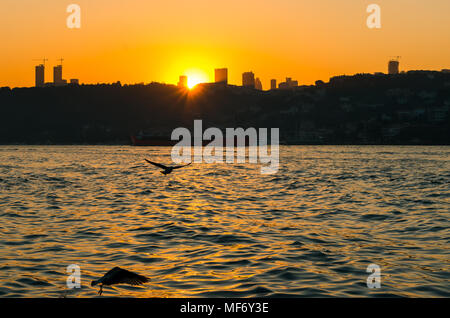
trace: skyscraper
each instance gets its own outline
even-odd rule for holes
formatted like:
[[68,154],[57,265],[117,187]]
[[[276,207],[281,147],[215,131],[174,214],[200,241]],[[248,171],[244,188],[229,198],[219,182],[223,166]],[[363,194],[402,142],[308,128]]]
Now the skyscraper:
[[228,69],[226,68],[223,68],[219,69],[215,69],[215,83],[228,84]]
[[259,78],[256,78],[255,83],[255,89],[260,90],[264,89],[262,88],[262,84]]
[[255,88],[255,80],[254,73],[252,72],[244,72],[242,76],[242,86],[250,88]]
[[397,60],[390,60],[388,64],[388,74],[392,75],[399,74],[399,61]]
[[277,81],[276,79],[272,79],[271,82],[271,90],[273,90],[277,88]]
[[35,67],[35,86],[38,87],[43,87],[45,83],[45,66],[42,64],[41,64]]
[[188,77],[186,76],[180,76],[179,78],[178,87],[183,88],[187,88],[188,86]]
[[62,74],[62,65],[58,65],[54,67],[53,72],[53,82],[55,86],[64,84],[63,83]]

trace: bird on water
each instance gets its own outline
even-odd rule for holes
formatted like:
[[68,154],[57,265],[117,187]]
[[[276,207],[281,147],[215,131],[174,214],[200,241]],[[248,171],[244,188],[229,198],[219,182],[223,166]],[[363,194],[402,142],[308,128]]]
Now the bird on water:
[[146,277],[118,267],[115,267],[109,271],[101,278],[97,280],[92,281],[91,284],[92,287],[99,285],[100,287],[98,294],[102,295],[103,290],[103,286],[108,286],[120,284],[141,285],[151,280]]
[[160,172],[163,173],[161,174],[167,175],[173,172],[173,170],[182,168],[190,165],[192,162],[186,165],[176,166],[169,167],[159,163],[153,162],[149,160],[145,159],[145,161],[153,165],[162,169],[164,170]]

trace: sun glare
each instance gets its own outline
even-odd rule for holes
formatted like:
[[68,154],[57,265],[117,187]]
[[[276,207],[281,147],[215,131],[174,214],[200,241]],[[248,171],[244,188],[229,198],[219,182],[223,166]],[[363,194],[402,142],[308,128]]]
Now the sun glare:
[[198,70],[191,70],[185,73],[188,78],[187,84],[189,89],[192,89],[197,85],[201,83],[205,83],[208,82],[208,78],[207,74],[202,71]]

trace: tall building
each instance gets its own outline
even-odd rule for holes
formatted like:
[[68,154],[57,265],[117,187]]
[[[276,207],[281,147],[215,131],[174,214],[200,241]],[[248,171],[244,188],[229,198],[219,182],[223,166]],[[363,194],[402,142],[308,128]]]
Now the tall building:
[[264,89],[262,88],[262,84],[259,78],[256,78],[255,83],[255,89],[260,90]]
[[43,87],[45,84],[45,66],[42,64],[41,64],[35,67],[35,86],[38,87]]
[[63,84],[64,82],[62,78],[62,65],[58,65],[54,67],[53,72],[53,82],[55,86]]
[[271,82],[271,90],[275,90],[277,87],[277,81],[276,79],[272,79]]
[[252,72],[244,72],[242,76],[242,86],[250,88],[255,88],[255,80],[254,73]]
[[388,74],[392,75],[397,74],[399,74],[399,61],[397,60],[390,60],[388,64]]
[[183,88],[187,88],[188,86],[188,77],[186,76],[180,76],[179,78],[178,87]]
[[228,84],[228,69],[226,68],[223,68],[219,69],[215,69],[215,83]]

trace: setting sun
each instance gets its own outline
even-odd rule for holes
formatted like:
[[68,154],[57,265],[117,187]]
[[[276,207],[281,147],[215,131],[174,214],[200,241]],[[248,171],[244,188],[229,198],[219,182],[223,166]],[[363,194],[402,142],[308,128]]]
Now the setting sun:
[[187,84],[189,89],[190,89],[194,88],[197,84],[209,82],[209,78],[205,72],[200,70],[194,69],[191,70],[189,70],[185,73],[188,78],[188,80]]

